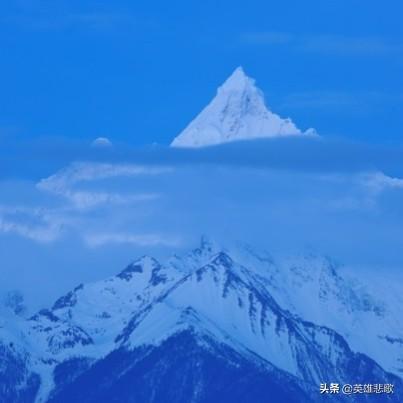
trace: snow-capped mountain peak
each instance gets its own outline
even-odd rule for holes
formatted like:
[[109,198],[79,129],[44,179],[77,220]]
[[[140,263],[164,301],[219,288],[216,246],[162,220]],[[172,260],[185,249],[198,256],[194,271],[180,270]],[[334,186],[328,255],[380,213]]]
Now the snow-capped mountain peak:
[[246,75],[242,67],[238,67],[224,83],[218,88],[216,96],[204,110],[187,126],[183,132],[174,139],[171,145],[175,147],[200,147],[219,144],[234,141],[270,137],[298,135],[312,135],[316,132],[310,128],[304,133],[288,118],[284,119],[269,110],[265,103],[263,92],[255,84],[255,80]]
[[234,70],[234,71],[223,84],[223,85],[218,88],[219,93],[226,91],[234,91],[238,92],[247,90],[247,86],[250,89],[256,89],[254,80],[246,75],[242,67],[240,66]]
[[[163,363],[178,362],[184,343],[196,343],[198,358],[209,354],[222,356],[224,369],[235,359],[238,368],[248,371],[249,365],[258,366],[263,371],[274,371],[281,381],[293,379],[296,384],[304,383],[307,393],[325,379],[363,383],[373,378],[376,382],[393,382],[397,389],[402,385],[403,325],[401,318],[401,301],[390,296],[385,300],[376,297],[361,283],[353,283],[332,260],[314,254],[273,258],[270,253],[242,244],[221,246],[203,235],[199,246],[183,256],[177,256],[159,261],[147,255],[134,261],[118,274],[97,282],[80,285],[57,300],[51,309],[43,309],[30,318],[12,320],[0,311],[0,360],[6,363],[0,370],[0,380],[14,386],[0,390],[0,401],[26,401],[32,403],[78,401],[69,395],[84,382],[95,380],[95,388],[119,387],[120,375],[133,371],[150,379],[149,368],[162,368],[155,360],[169,353],[173,357]],[[15,388],[15,371],[17,367],[24,387]],[[218,400],[170,400],[158,399],[152,401],[201,402]],[[150,357],[151,367],[145,367],[140,364],[145,357]],[[98,370],[108,381],[98,383]],[[29,394],[30,399],[20,399],[20,393]],[[113,362],[123,366],[116,372]],[[190,372],[187,366],[179,377]],[[185,349],[187,363],[191,351]],[[158,371],[158,380],[166,376]],[[401,395],[396,395],[394,401],[401,401]],[[95,399],[88,402],[111,400]],[[286,398],[275,401],[293,401]],[[265,382],[270,378],[266,373]]]

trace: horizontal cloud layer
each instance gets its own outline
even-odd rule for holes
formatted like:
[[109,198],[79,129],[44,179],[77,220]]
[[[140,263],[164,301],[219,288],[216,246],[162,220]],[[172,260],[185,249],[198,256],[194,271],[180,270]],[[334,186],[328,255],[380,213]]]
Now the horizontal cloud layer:
[[[108,150],[77,147],[55,147],[54,152],[59,148],[60,161],[56,162],[51,156],[43,159],[41,169],[29,170],[29,162],[23,166],[24,150],[15,148],[14,160],[2,161],[6,168],[2,174],[8,178],[0,181],[0,252],[2,260],[3,290],[20,288],[29,296],[41,303],[82,281],[99,278],[115,272],[138,254],[150,253],[164,255],[189,248],[203,232],[224,243],[241,240],[281,253],[307,248],[331,255],[350,265],[369,269],[383,266],[392,271],[403,265],[401,253],[403,234],[403,150],[316,139],[285,139],[237,143],[198,150],[179,150],[156,146],[140,150],[115,147]],[[37,168],[36,159],[44,150],[34,148],[32,162]]]

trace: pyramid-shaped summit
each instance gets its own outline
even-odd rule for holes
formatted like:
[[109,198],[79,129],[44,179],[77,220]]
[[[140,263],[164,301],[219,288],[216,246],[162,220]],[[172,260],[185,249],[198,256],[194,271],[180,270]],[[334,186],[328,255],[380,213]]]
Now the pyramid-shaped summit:
[[266,108],[263,92],[255,86],[255,80],[247,76],[241,67],[238,67],[217,91],[216,96],[188,126],[172,141],[171,146],[178,147],[200,147],[219,144],[233,141],[280,136],[311,135],[316,132],[312,129],[302,132],[289,118],[283,119]]

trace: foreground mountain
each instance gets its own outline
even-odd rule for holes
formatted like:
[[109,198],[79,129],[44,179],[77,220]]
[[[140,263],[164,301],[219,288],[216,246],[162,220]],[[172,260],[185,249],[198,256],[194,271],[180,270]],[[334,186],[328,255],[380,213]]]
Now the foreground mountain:
[[[143,257],[115,276],[100,282],[79,286],[55,302],[51,309],[41,311],[28,320],[4,318],[0,328],[1,353],[0,382],[0,401],[15,402],[244,402],[315,402],[323,399],[319,392],[319,384],[332,382],[355,384],[394,384],[394,394],[348,396],[348,401],[403,401],[403,383],[401,378],[403,349],[398,341],[403,328],[399,322],[385,329],[392,313],[387,303],[376,300],[364,289],[357,289],[339,273],[339,269],[328,259],[312,256],[275,261],[266,253],[257,253],[247,246],[225,251],[204,240],[201,246],[183,257],[173,257],[163,264],[150,257]],[[376,318],[379,327],[365,325],[362,320]],[[365,330],[361,334],[352,326],[355,322]],[[336,401],[345,401],[342,394],[331,396]],[[325,319],[331,308],[331,319]]]
[[233,141],[282,136],[307,135],[314,135],[315,131],[311,128],[303,134],[289,118],[283,119],[272,112],[266,107],[263,94],[255,85],[255,81],[244,74],[243,69],[239,66],[218,90],[216,96],[210,103],[173,141],[171,145],[175,147],[200,147],[219,144]]

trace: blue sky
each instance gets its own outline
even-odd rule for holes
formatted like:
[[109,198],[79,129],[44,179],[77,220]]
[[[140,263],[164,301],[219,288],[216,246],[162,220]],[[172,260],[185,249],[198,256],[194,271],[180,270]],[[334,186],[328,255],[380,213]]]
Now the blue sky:
[[385,144],[402,144],[403,120],[403,28],[401,23],[402,1],[366,2],[355,0],[323,1],[250,1],[246,4],[241,2],[207,0],[202,2],[164,1],[139,2],[123,1],[49,1],[19,0],[2,3],[0,7],[0,32],[2,56],[0,67],[1,92],[0,97],[0,137],[9,141],[53,137],[90,140],[99,136],[106,136],[117,142],[139,145],[154,143],[168,144],[214,95],[216,88],[238,65],[242,65],[264,91],[270,108],[282,115],[291,117],[302,128],[315,127],[322,135]]

